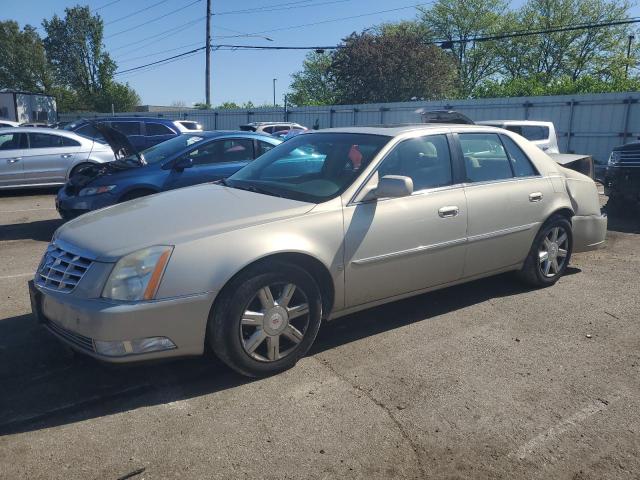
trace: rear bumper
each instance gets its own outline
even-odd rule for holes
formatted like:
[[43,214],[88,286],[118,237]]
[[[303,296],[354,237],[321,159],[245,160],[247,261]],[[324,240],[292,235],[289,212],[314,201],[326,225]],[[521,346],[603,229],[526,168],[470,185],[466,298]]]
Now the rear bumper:
[[[171,299],[133,303],[114,303],[99,299],[78,299],[69,294],[56,294],[35,286],[33,282],[29,282],[32,310],[35,316],[42,325],[57,338],[75,350],[103,361],[114,363],[126,363],[163,358],[199,355],[204,352],[204,342],[209,312],[215,295],[211,293],[207,293]],[[96,342],[130,342],[153,337],[163,337],[169,339],[176,347],[154,352],[124,354],[116,356],[102,354],[96,348]]]
[[573,245],[573,250],[575,253],[595,250],[604,244],[607,230],[607,216],[603,214],[599,215],[592,215],[576,216],[572,217]]

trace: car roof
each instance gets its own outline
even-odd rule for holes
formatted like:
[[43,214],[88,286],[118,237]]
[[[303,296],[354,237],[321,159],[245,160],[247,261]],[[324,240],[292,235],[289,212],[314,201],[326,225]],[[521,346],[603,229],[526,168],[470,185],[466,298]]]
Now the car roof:
[[127,116],[110,116],[108,117],[93,117],[79,118],[71,122],[72,123],[88,122],[92,121],[97,122],[104,121],[102,122],[125,121],[144,121],[151,122],[168,123],[172,123],[176,121],[194,121],[196,120],[184,119],[175,119],[159,117],[149,117]]
[[475,122],[481,125],[485,124],[486,125],[495,125],[499,124],[508,125],[522,125],[543,126],[547,126],[553,124],[553,122],[544,121],[526,120],[484,120],[480,121]]
[[272,125],[299,125],[298,123],[294,122],[284,121],[280,122],[276,121],[266,121],[262,122],[252,122],[244,124],[243,125],[257,126]]
[[239,130],[217,130],[213,131],[193,131],[183,132],[182,135],[196,136],[208,138],[223,137],[232,136],[236,137],[253,138],[260,139],[271,138],[270,136],[254,132],[243,131]]
[[73,132],[61,129],[50,128],[44,127],[4,127],[0,129],[3,133],[7,132],[30,133],[48,133],[62,136],[76,138],[80,136]]
[[361,127],[344,127],[324,129],[318,132],[327,133],[333,132],[338,133],[353,133],[377,135],[395,137],[407,133],[417,131],[423,131],[428,132],[454,129],[456,131],[478,131],[476,130],[486,131],[494,128],[489,126],[458,124],[432,124],[389,125]]

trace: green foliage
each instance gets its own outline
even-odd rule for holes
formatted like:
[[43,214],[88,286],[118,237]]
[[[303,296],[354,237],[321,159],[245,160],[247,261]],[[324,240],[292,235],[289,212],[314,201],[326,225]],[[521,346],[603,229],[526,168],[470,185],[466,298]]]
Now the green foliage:
[[36,92],[44,92],[50,89],[52,82],[52,76],[48,64],[43,44],[35,29],[27,24],[21,31],[16,21],[1,21],[0,26],[0,88],[8,88]]
[[218,106],[214,108],[218,109],[241,109],[242,107],[236,103],[231,101],[226,101]]
[[335,86],[329,70],[332,62],[332,55],[329,53],[310,52],[305,58],[302,71],[296,73],[292,76],[293,81],[290,87],[292,91],[288,96],[288,101],[295,106],[326,105],[330,105],[336,102],[335,91]]

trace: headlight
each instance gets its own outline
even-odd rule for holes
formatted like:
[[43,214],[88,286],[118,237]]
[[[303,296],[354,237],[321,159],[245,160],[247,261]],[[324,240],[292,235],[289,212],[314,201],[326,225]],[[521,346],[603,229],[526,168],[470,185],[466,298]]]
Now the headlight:
[[142,300],[150,300],[154,298],[160,284],[165,269],[173,249],[173,246],[154,246],[137,251],[121,258],[116,264],[107,281],[102,293],[102,297],[117,300],[133,301]]
[[620,151],[612,151],[609,158],[608,163],[609,166],[617,165],[620,161]]
[[90,187],[82,189],[79,193],[79,196],[86,196],[93,195],[110,192],[116,188],[116,185],[110,185],[108,186],[104,186]]

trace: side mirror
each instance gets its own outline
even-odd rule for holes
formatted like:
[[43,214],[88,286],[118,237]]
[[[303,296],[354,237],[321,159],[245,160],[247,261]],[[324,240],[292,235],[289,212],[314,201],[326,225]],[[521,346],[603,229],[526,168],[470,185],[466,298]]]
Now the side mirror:
[[386,175],[380,179],[377,187],[374,192],[376,198],[395,198],[409,196],[413,193],[413,182],[410,177],[395,175]]
[[191,168],[193,165],[193,159],[190,157],[181,157],[175,162],[173,167],[175,170],[180,172],[187,168]]

